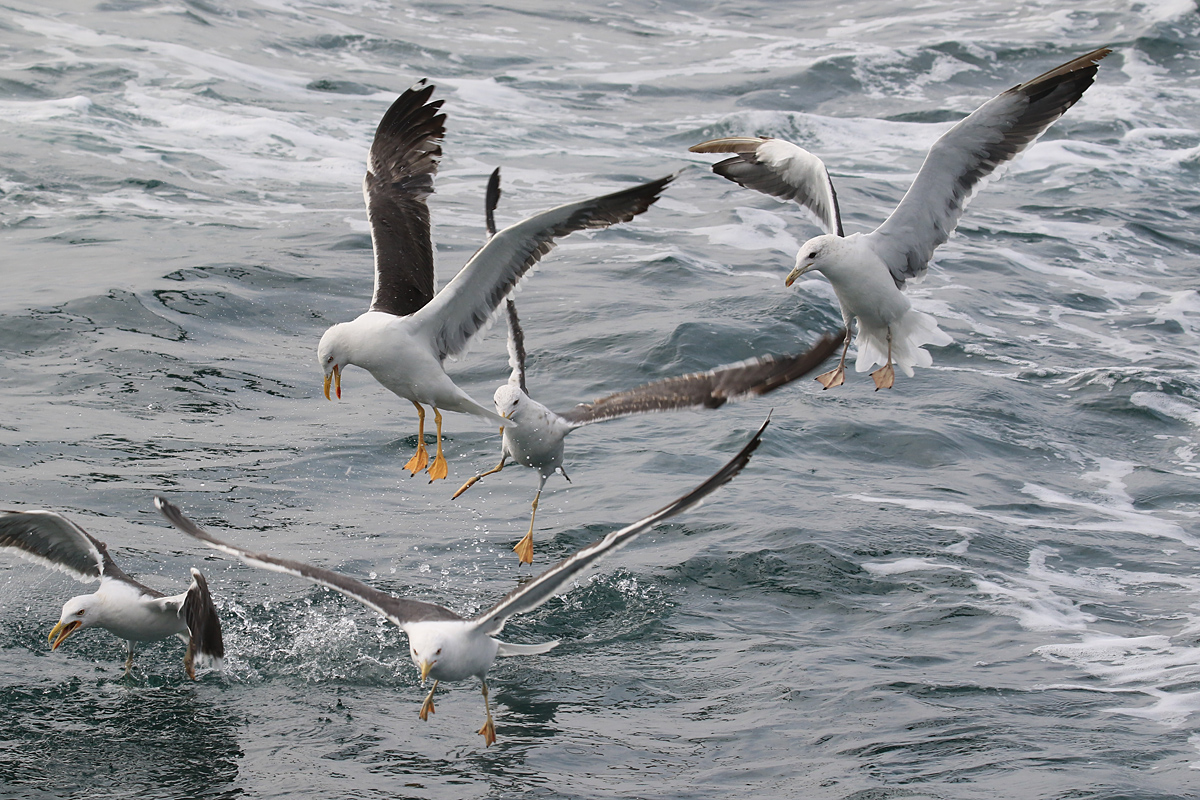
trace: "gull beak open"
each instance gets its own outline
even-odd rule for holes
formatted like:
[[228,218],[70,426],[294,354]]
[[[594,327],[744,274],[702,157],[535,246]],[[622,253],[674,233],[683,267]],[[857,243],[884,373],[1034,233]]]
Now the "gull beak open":
[[785,279],[785,286],[790,287],[794,281],[812,269],[813,264],[808,264],[803,266],[797,266],[789,273]]
[[340,369],[338,365],[334,363],[331,373],[326,374],[324,380],[324,395],[327,400],[331,400],[330,391],[331,379],[335,387],[336,396],[340,401],[341,397],[340,376]]
[[422,660],[419,665],[422,683],[426,680],[434,665],[434,662]]
[[68,623],[58,622],[50,632],[48,638],[52,643],[51,645],[52,651],[57,649],[69,636],[81,627],[82,623],[76,620],[74,620]]

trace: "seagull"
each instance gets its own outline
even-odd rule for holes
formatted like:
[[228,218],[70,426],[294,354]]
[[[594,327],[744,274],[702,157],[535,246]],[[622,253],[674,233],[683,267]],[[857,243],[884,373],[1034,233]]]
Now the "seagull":
[[497,412],[509,422],[503,429],[501,461],[494,467],[467,480],[451,498],[456,499],[483,477],[502,471],[508,460],[539,470],[539,484],[533,501],[529,531],[513,548],[522,564],[532,564],[534,522],[541,494],[549,477],[557,472],[571,482],[563,467],[565,438],[572,431],[590,424],[635,414],[691,408],[719,408],[728,401],[767,393],[811,372],[836,350],[847,332],[825,336],[807,352],[788,356],[755,358],[711,370],[653,382],[628,391],[612,394],[559,414],[531,398],[526,385],[524,340],[514,301],[509,297],[507,304],[509,326],[508,347],[512,373],[507,383],[495,390],[494,399]]
[[486,747],[495,742],[494,723],[490,707],[486,675],[497,657],[544,654],[559,644],[558,640],[528,645],[513,644],[495,639],[511,616],[535,610],[605,556],[622,547],[659,522],[697,505],[709,494],[727,482],[745,467],[760,441],[769,419],[733,459],[699,486],[655,512],[574,553],[540,575],[518,586],[492,608],[469,620],[440,605],[393,596],[340,573],[299,562],[257,553],[223,542],[184,516],[180,509],[159,496],[154,502],[171,524],[213,548],[259,568],[300,577],[342,593],[383,615],[407,634],[412,659],[424,681],[431,677],[435,680],[420,708],[419,717],[424,722],[434,710],[433,697],[441,681],[459,681],[475,676],[481,680],[487,720],[478,732],[485,737]]
[[189,678],[196,680],[194,665],[197,661],[219,668],[224,655],[221,626],[204,577],[196,568],[191,569],[192,582],[185,593],[167,596],[132,579],[113,562],[105,544],[59,514],[42,510],[28,511],[0,511],[0,546],[15,548],[25,558],[61,571],[82,582],[100,582],[96,593],[74,597],[64,604],[60,618],[49,634],[52,650],[56,650],[66,639],[79,630],[94,627],[102,628],[127,641],[128,655],[125,666],[125,676],[130,674],[137,642],[157,641],[175,634],[188,644],[183,664]]
[[[717,408],[734,398],[765,394],[812,371],[832,353],[845,335],[825,337],[808,352],[790,356],[757,358],[703,372],[651,383],[581,405],[561,415],[532,399],[527,388],[524,337],[514,300],[506,300],[508,323],[507,344],[511,374],[506,384],[499,386],[494,395],[495,408],[507,423],[502,429],[502,456],[498,465],[467,480],[451,498],[456,499],[482,478],[501,471],[509,459],[539,471],[539,485],[532,504],[530,530],[513,548],[522,564],[533,563],[533,529],[540,496],[549,477],[557,472],[571,482],[563,467],[565,437],[574,430],[585,425],[639,413],[701,407]],[[488,233],[495,234],[494,210],[501,196],[498,167],[491,175],[486,192],[485,214]]]
[[[430,102],[434,87],[422,80],[399,97],[382,117],[369,153],[364,195],[371,228],[375,265],[374,290],[369,310],[352,321],[333,325],[322,335],[317,357],[324,373],[324,394],[329,400],[331,383],[341,399],[341,370],[352,364],[365,369],[388,390],[413,402],[418,414],[417,451],[404,467],[413,475],[427,468],[431,481],[447,477],[448,467],[442,451],[442,409],[475,414],[503,424],[502,418],[473,400],[444,372],[443,361],[463,351],[469,339],[490,319],[497,306],[531,268],[555,245],[555,239],[579,230],[604,228],[630,219],[648,209],[674,175],[611,194],[563,205],[519,222],[494,235],[441,291],[434,295],[434,267],[427,200],[440,159],[445,117],[441,100]],[[437,430],[436,456],[431,464],[424,442],[425,405],[432,407]]]
[[[835,290],[847,328],[858,319],[856,371],[863,372],[878,363],[883,366],[871,374],[877,389],[894,386],[894,363],[911,378],[914,366],[929,366],[933,361],[923,344],[946,345],[952,341],[932,317],[914,309],[902,291],[907,281],[923,279],[935,248],[947,240],[979,182],[1027,147],[1080,98],[1094,80],[1099,63],[1112,50],[1101,47],[993,97],[941,137],[931,148],[912,186],[886,221],[871,233],[844,235],[835,190],[824,163],[815,155],[787,141],[765,137],[727,137],[692,145],[690,152],[737,154],[712,166],[714,172],[741,185],[786,200],[794,200],[813,215],[825,233],[804,243],[784,284],[788,286],[811,269],[823,273]],[[848,337],[837,368],[816,378],[826,389],[843,384]]]

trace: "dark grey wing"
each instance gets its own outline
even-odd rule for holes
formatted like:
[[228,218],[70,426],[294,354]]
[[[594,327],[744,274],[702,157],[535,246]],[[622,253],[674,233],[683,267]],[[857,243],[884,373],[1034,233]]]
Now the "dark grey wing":
[[494,236],[497,231],[494,215],[502,193],[500,187],[500,170],[498,166],[490,175],[485,194],[485,209],[486,227],[489,237]]
[[839,335],[826,335],[807,352],[794,355],[756,358],[701,373],[695,373],[652,383],[627,391],[603,397],[589,404],[581,404],[561,415],[567,422],[580,426],[627,415],[697,407],[718,408],[728,401],[751,395],[763,395],[813,371],[841,345],[846,334],[843,330]]
[[825,166],[819,157],[792,143],[767,137],[727,137],[703,142],[689,148],[690,152],[713,153],[737,153],[734,157],[714,164],[712,168],[715,173],[742,186],[785,200],[793,200],[809,212],[826,233],[844,236],[835,188]]
[[1026,148],[1079,99],[1094,80],[1100,61],[1112,51],[1104,47],[1075,59],[991,99],[940,137],[930,150],[912,186],[887,220],[865,239],[868,244],[885,261],[898,287],[903,288],[906,280],[924,276],[935,248],[947,240],[962,214],[969,197],[980,181]]
[[296,561],[276,558],[265,554],[251,552],[217,539],[189,519],[175,506],[161,497],[155,497],[155,506],[176,528],[200,540],[210,547],[235,557],[250,565],[272,571],[301,577],[339,592],[373,609],[401,627],[410,622],[461,619],[459,615],[439,605],[398,598],[342,574]]
[[189,640],[185,663],[190,666],[198,657],[202,661],[219,663],[224,656],[224,648],[220,621],[203,575],[195,568],[191,569],[192,581],[183,603],[181,613],[189,631]]
[[153,596],[163,596],[135,581],[118,568],[108,553],[106,545],[63,516],[53,512],[37,510],[24,512],[12,511],[0,511],[0,546],[14,547],[26,558],[53,569],[60,570],[83,582],[93,582],[105,577],[126,582]]
[[427,196],[433,192],[433,182],[442,153],[440,144],[445,132],[445,115],[438,113],[443,101],[427,102],[435,87],[421,81],[394,102],[380,121],[368,158],[368,171],[364,179],[364,196],[370,223],[375,260],[375,284],[370,310],[404,316],[419,310],[434,297],[434,267]]
[[606,228],[613,224],[630,220],[650,207],[675,174],[615,193],[561,206],[541,213],[502,230],[494,236],[467,263],[451,282],[427,305],[414,315],[420,331],[427,336],[440,359],[460,353],[470,338],[490,319],[496,308],[534,264],[554,247],[555,239],[580,230]]
[[742,450],[721,469],[696,488],[650,515],[622,529],[612,532],[596,543],[578,551],[532,580],[515,589],[495,606],[472,621],[478,629],[489,635],[497,635],[509,617],[535,609],[561,590],[563,586],[600,560],[628,543],[658,522],[676,515],[698,504],[708,495],[729,481],[743,469],[760,442],[763,433],[769,423],[769,418]]
[[523,334],[514,300],[510,296],[506,301],[506,306],[509,323],[507,345],[510,366],[512,372],[508,383],[517,383],[522,392],[528,395],[526,383],[526,354]]

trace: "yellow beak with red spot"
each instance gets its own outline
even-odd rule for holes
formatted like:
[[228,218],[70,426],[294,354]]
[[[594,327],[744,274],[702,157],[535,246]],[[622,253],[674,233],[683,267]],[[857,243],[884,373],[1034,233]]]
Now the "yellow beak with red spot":
[[423,683],[426,680],[434,665],[434,662],[430,661],[422,660],[419,665],[421,673],[421,679]]

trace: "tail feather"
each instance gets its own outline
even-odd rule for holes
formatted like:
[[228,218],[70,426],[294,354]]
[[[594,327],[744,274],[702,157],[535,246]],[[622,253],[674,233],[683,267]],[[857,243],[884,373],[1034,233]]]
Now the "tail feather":
[[[953,341],[951,337],[939,328],[936,319],[929,315],[911,308],[891,329],[892,335],[891,351],[893,364],[911,378],[914,366],[925,367],[932,366],[932,356],[922,347],[926,345],[945,346]],[[888,350],[887,329],[868,328],[860,323],[855,343],[858,352],[855,364],[856,371],[860,373],[868,371],[877,364],[882,366],[886,363]]]
[[528,645],[515,644],[504,642],[499,642],[499,647],[497,651],[497,657],[508,657],[522,655],[536,655],[546,653],[561,643],[557,640],[554,641]]

